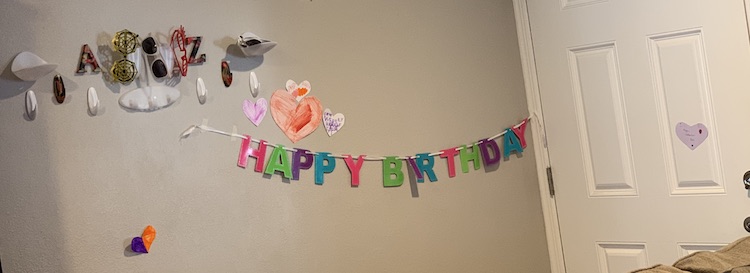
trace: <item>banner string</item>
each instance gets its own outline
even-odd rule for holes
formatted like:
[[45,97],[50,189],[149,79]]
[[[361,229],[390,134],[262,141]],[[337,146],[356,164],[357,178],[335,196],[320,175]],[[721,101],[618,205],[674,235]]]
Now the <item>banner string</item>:
[[[192,125],[180,134],[179,139],[183,140],[189,137],[196,132],[209,132],[236,138],[248,139],[243,135],[221,131],[205,125]],[[382,156],[367,156],[362,159],[369,161],[381,161],[387,159]],[[512,128],[517,129],[527,123],[532,117],[537,115],[532,115],[516,125],[512,126]],[[491,137],[487,138],[489,140],[493,140],[499,138],[509,131],[505,130]],[[407,160],[416,158],[416,156],[400,156],[396,159]],[[347,157],[341,154],[329,154],[329,156],[342,159]],[[283,147],[284,150],[291,152],[295,152],[299,149],[291,147]],[[429,153],[429,156],[438,156],[442,154],[442,150],[437,152]],[[280,145],[266,142],[266,145],[276,148]],[[256,143],[260,143],[260,139],[251,139],[252,142]],[[306,151],[306,153],[316,155],[319,153],[311,151]],[[480,144],[480,142],[475,142],[470,145],[467,145],[467,147]],[[457,152],[464,147],[456,147]]]

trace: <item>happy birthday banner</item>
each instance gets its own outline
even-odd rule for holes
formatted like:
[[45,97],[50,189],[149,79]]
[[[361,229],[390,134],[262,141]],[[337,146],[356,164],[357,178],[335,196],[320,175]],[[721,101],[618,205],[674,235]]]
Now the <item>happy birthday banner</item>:
[[[314,152],[306,149],[286,147],[280,144],[273,144],[263,140],[254,139],[247,135],[242,135],[220,131],[204,125],[192,125],[179,136],[181,140],[186,138],[198,130],[206,132],[210,132],[242,139],[237,163],[238,167],[247,168],[249,156],[255,158],[254,171],[268,175],[279,174],[287,179],[299,180],[300,171],[309,169],[314,167],[314,180],[316,185],[323,185],[325,174],[334,172],[336,165],[336,158],[343,159],[351,175],[351,187],[357,187],[360,182],[359,171],[365,161],[382,161],[383,187],[397,187],[402,185],[404,179],[403,164],[405,160],[415,175],[417,182],[423,183],[425,176],[432,182],[439,181],[434,171],[435,155],[447,161],[448,175],[451,178],[456,176],[456,165],[455,158],[458,156],[463,174],[469,172],[471,162],[474,170],[479,170],[481,164],[486,168],[500,163],[501,158],[508,159],[512,153],[521,154],[526,147],[525,131],[529,118],[525,118],[522,122],[504,130],[500,133],[494,136],[480,140],[469,145],[463,145],[446,149],[431,153],[419,153],[413,156],[374,156],[360,155],[355,158],[350,154],[332,154],[328,152]],[[268,152],[268,147],[272,147],[268,161],[264,160]],[[502,137],[502,150],[495,139]],[[252,142],[257,143],[257,149],[251,146]]]

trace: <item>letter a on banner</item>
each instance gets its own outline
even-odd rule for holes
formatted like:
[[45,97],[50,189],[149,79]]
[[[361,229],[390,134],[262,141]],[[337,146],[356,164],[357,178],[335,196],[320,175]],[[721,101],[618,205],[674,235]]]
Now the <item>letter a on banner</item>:
[[271,155],[265,169],[265,174],[272,175],[276,172],[281,172],[283,175],[283,177],[288,179],[291,178],[292,171],[290,163],[288,157],[287,153],[284,149],[284,145],[277,145],[272,151]]

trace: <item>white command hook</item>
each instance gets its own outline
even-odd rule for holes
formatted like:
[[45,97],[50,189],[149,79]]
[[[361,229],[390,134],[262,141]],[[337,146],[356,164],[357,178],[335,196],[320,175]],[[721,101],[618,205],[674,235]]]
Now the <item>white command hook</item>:
[[207,89],[206,88],[203,80],[199,77],[197,80],[196,85],[196,91],[199,103],[202,105],[206,102]]
[[25,107],[27,115],[29,119],[34,120],[36,116],[37,108],[37,100],[35,95],[35,91],[30,90],[26,92],[25,103]]
[[99,101],[97,93],[94,87],[90,87],[88,90],[87,98],[88,104],[88,110],[91,115],[96,116],[98,112],[99,106]]
[[253,97],[257,97],[258,96],[260,84],[257,78],[256,72],[252,71],[250,73],[250,90]]

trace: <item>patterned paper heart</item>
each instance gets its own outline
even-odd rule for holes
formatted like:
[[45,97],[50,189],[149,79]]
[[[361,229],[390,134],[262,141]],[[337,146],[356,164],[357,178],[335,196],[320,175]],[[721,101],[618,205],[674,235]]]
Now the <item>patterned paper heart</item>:
[[304,98],[298,103],[293,95],[282,90],[278,90],[273,93],[270,101],[271,113],[273,118],[276,123],[290,140],[295,143],[313,132],[321,124],[322,111],[322,107],[319,100],[312,96]]
[[288,80],[286,83],[286,88],[288,93],[295,97],[298,102],[302,100],[311,90],[311,84],[307,81],[306,80],[302,82],[298,85],[297,83],[292,80]]
[[327,108],[324,110],[323,117],[323,123],[327,133],[329,137],[339,131],[343,126],[345,122],[345,118],[342,113],[338,113],[334,115],[331,110]]
[[254,104],[251,100],[244,100],[243,105],[243,111],[245,115],[253,124],[257,126],[261,123],[265,116],[268,108],[268,104],[267,100],[263,98],[259,98]]
[[708,136],[708,131],[705,125],[701,123],[696,124],[691,126],[683,122],[679,122],[676,126],[675,131],[678,137],[686,146],[692,150],[696,149]]

